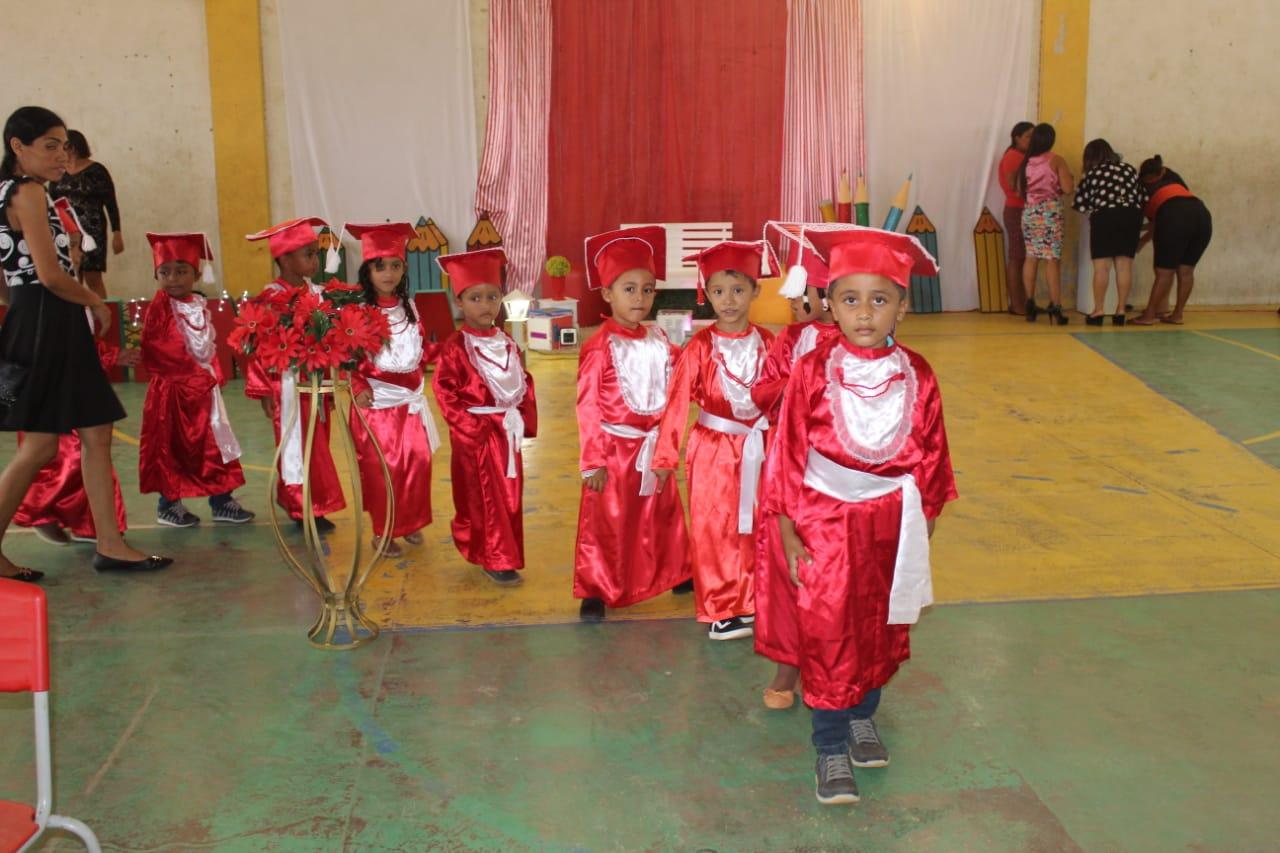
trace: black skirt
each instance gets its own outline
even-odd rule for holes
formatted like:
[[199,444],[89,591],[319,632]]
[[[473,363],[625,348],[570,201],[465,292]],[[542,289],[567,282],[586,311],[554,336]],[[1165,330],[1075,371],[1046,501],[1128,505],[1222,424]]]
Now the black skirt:
[[1120,257],[1134,258],[1136,252],[1143,220],[1142,210],[1136,207],[1099,209],[1090,215],[1090,252],[1093,259]]
[[[10,306],[0,330],[0,359],[29,367],[26,380],[13,407],[0,407],[0,431],[20,431],[65,434],[75,429],[111,423],[124,418],[126,414],[103,369],[84,306],[62,300],[38,283],[30,283],[10,289]],[[36,344],[40,325],[38,350]]]

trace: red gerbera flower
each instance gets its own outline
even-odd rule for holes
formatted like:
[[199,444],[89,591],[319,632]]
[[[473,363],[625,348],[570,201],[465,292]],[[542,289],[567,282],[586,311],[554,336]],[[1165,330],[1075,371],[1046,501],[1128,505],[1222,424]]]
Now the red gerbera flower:
[[267,330],[277,326],[278,318],[275,312],[265,305],[249,302],[242,306],[238,315],[235,319],[235,327],[228,336],[228,344],[239,351],[248,352],[255,346],[258,338]]
[[267,330],[259,337],[256,354],[265,368],[273,372],[278,372],[288,368],[292,362],[300,356],[302,348],[301,335],[294,329],[275,327]]
[[320,297],[308,291],[300,294],[294,302],[292,307],[293,313],[292,324],[294,328],[300,330],[312,323],[315,318],[316,312],[323,311],[326,302]]
[[383,320],[380,311],[372,310],[366,305],[351,304],[340,308],[334,322],[334,330],[344,343],[344,349],[349,353],[380,349],[382,341],[373,320]]

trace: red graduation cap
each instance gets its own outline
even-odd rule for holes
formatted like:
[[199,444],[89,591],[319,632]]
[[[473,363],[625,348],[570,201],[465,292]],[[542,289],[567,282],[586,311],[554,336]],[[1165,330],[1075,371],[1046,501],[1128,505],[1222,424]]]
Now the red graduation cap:
[[394,257],[406,260],[406,243],[416,236],[416,230],[407,222],[367,225],[348,224],[342,230],[361,241],[362,262],[367,262],[380,258]]
[[64,196],[53,201],[53,206],[63,228],[69,236],[81,235],[80,249],[87,253],[96,250],[96,242],[91,235],[84,230],[69,199]]
[[503,249],[495,247],[472,251],[438,256],[436,260],[442,271],[449,276],[451,289],[456,296],[470,287],[483,284],[489,284],[501,288],[503,281],[503,270],[509,261]]
[[267,239],[270,251],[273,258],[295,251],[317,240],[313,227],[327,227],[328,223],[323,219],[316,217],[304,217],[286,221],[254,234],[246,235],[246,240],[255,241]]
[[586,269],[588,288],[595,290],[610,285],[622,274],[633,269],[646,269],[657,277],[659,270],[666,270],[666,230],[660,226],[640,226],[633,228],[616,230],[592,236],[585,241]]
[[850,274],[867,273],[885,277],[904,289],[908,287],[911,275],[936,275],[939,267],[932,255],[912,236],[880,229],[849,225],[838,229],[807,231],[805,235],[827,265],[830,282]]
[[763,240],[755,241],[722,241],[699,252],[684,256],[682,260],[686,262],[696,262],[699,274],[697,285],[697,304],[705,304],[705,285],[715,273],[726,271],[734,271],[754,279],[779,274],[776,262]]
[[158,269],[162,265],[169,262],[178,261],[184,262],[199,270],[203,260],[211,261],[213,257],[207,236],[202,232],[157,233],[147,232],[146,237],[151,246],[153,255],[153,266]]

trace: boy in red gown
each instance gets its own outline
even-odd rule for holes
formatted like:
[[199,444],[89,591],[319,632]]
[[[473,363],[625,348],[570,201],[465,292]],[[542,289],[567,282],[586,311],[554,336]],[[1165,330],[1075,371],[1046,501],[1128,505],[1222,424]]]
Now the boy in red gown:
[[653,308],[657,270],[665,268],[665,231],[660,227],[649,226],[602,233],[585,241],[588,287],[602,290],[612,314],[580,349],[577,410],[580,447],[580,470],[583,480],[575,557],[574,596],[582,600],[579,617],[585,621],[603,620],[606,607],[625,607],[689,583],[691,573],[683,508],[676,485],[661,482],[652,465],[660,421],[667,404],[669,381],[678,352],[659,327],[640,325]]
[[[310,416],[310,400],[304,395],[295,418],[292,411],[295,404],[296,369],[269,370],[256,353],[247,360],[245,396],[260,400],[264,413],[272,420],[276,441],[284,444],[279,466],[280,476],[277,491],[277,502],[301,527],[302,517],[303,448]],[[314,227],[327,225],[322,219],[310,217],[287,221],[246,237],[250,242],[266,239],[280,275],[251,300],[270,307],[273,302],[290,300],[299,289],[308,289],[320,296],[324,288],[309,281],[319,270],[319,245]],[[331,531],[335,525],[323,516],[344,509],[345,501],[330,449],[329,424],[334,405],[331,395],[324,395],[324,403],[318,415],[310,469],[312,507],[319,532]],[[291,422],[292,427],[282,440],[282,428]]]
[[690,403],[696,402],[700,411],[688,441],[686,458],[690,511],[690,541],[697,619],[709,625],[709,639],[724,640],[751,636],[756,613],[753,584],[756,496],[769,421],[752,399],[752,390],[761,375],[773,333],[749,322],[748,309],[760,290],[755,278],[762,267],[770,271],[764,242],[724,241],[685,259],[699,265],[699,303],[705,293],[716,313],[716,322],[694,335],[679,356],[661,425],[653,466],[660,476],[669,476],[679,464],[679,447],[688,423]]
[[536,437],[537,417],[533,380],[523,366],[516,343],[494,324],[501,311],[503,274],[508,259],[500,248],[441,256],[437,262],[447,276],[464,318],[461,327],[442,345],[433,382],[436,399],[449,425],[451,445],[451,475],[455,514],[452,524],[453,541],[461,554],[497,584],[520,584],[525,561],[523,538],[523,484],[522,439]]
[[212,261],[204,233],[149,234],[156,279],[160,286],[146,313],[141,339],[142,363],[151,375],[143,408],[139,456],[139,488],[142,493],[158,492],[157,523],[172,527],[192,527],[200,520],[181,503],[184,497],[208,497],[214,522],[239,524],[251,521],[255,515],[242,507],[231,493],[246,483],[239,460],[241,450],[230,424],[220,387],[226,382],[216,355],[216,335],[205,298],[193,290],[203,261]]
[[796,363],[788,385],[767,465],[767,508],[776,513],[785,555],[796,593],[801,676],[806,704],[812,709],[813,742],[817,751],[816,796],[824,804],[857,802],[858,794],[852,768],[887,766],[888,755],[872,720],[883,686],[909,656],[908,630],[932,599],[928,538],[945,503],[956,497],[937,380],[924,358],[898,344],[893,335],[907,311],[906,290],[911,274],[936,275],[936,262],[912,237],[876,229],[851,227],[811,234],[813,245],[828,263],[832,280],[826,294],[842,334],[826,341]]

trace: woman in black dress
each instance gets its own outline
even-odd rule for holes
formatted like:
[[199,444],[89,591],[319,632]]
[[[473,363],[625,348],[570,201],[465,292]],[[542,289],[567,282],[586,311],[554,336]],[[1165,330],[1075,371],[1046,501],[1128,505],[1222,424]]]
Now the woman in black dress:
[[[1148,227],[1140,239],[1139,249],[1150,241],[1154,242],[1155,278],[1146,308],[1133,322],[1140,325],[1151,325],[1157,321],[1179,325],[1183,324],[1183,313],[1194,285],[1194,270],[1212,239],[1212,217],[1204,203],[1191,192],[1180,175],[1164,166],[1161,155],[1156,155],[1142,163],[1139,173],[1144,194],[1144,214],[1148,220]],[[1177,286],[1176,301],[1172,312],[1162,317],[1158,312],[1168,299],[1176,276]]]
[[1110,279],[1110,271],[1114,267],[1117,286],[1117,311],[1112,317],[1112,325],[1123,326],[1126,319],[1124,308],[1128,300],[1133,278],[1133,259],[1137,249],[1143,221],[1141,206],[1143,195],[1136,169],[1123,161],[1106,140],[1098,138],[1088,142],[1083,153],[1084,174],[1077,188],[1073,208],[1090,216],[1090,248],[1093,267],[1093,310],[1086,320],[1087,325],[1103,325],[1105,298]]
[[96,244],[93,250],[85,252],[79,267],[80,278],[99,296],[105,298],[106,292],[103,276],[107,268],[106,224],[109,220],[112,233],[111,249],[113,254],[121,254],[124,249],[120,215],[113,181],[106,167],[91,159],[91,150],[85,137],[79,130],[67,130],[68,148],[67,172],[51,187],[51,197],[56,198],[65,197],[70,201],[85,232],[92,237]]
[[[115,524],[111,458],[112,422],[126,416],[100,364],[86,310],[98,329],[105,329],[111,317],[102,299],[72,277],[70,242],[45,192],[44,184],[62,177],[67,162],[65,125],[57,115],[41,107],[22,107],[5,122],[3,159],[0,163],[0,261],[10,306],[0,333],[0,361],[11,379],[15,366],[26,371],[19,384],[10,381],[5,398],[0,400],[0,431],[25,431],[25,438],[0,475],[0,545],[14,513],[37,473],[57,452],[58,435],[77,430],[81,441],[83,478],[98,535],[94,567],[100,571],[155,570],[171,564],[171,559],[147,556],[128,545]],[[0,553],[0,576],[35,581],[42,573],[19,567]]]

